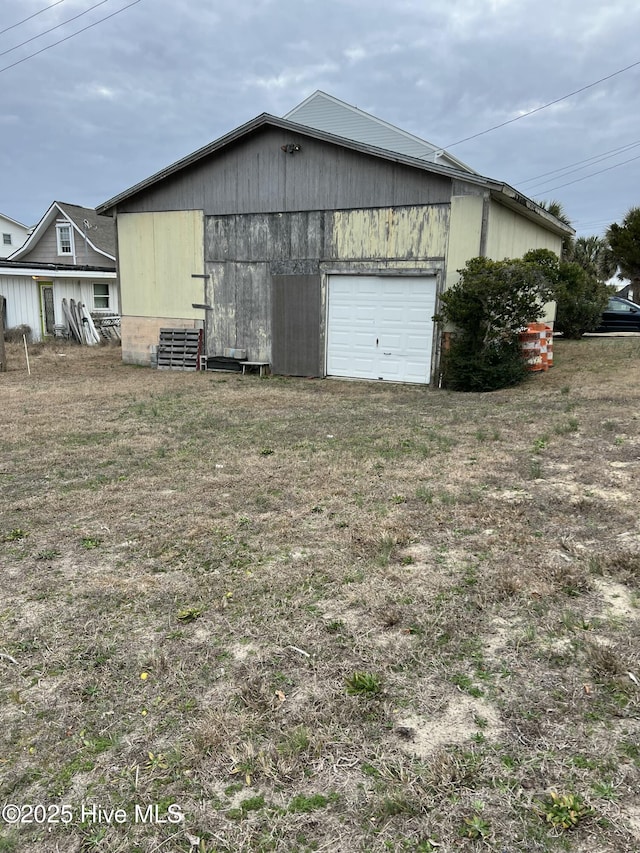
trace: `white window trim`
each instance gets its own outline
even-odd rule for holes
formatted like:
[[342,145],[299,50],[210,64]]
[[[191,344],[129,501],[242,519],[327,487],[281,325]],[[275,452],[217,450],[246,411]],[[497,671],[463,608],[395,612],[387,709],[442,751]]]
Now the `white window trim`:
[[[56,223],[57,252],[59,256],[69,257],[73,257],[75,263],[75,250],[73,228],[68,221],[61,221]],[[62,228],[66,228],[69,230],[70,244],[70,252],[63,252],[62,249],[60,233]]]
[[3,245],[5,246],[9,246],[13,245],[11,233],[4,233],[3,231]]
[[[93,310],[97,312],[106,312],[108,313],[112,311],[111,305],[112,295],[111,288],[108,282],[92,282],[92,292]],[[109,304],[106,308],[96,306],[96,296],[95,289],[96,285],[103,286],[107,286],[107,294],[106,294]],[[104,295],[100,295],[100,298],[104,298]]]

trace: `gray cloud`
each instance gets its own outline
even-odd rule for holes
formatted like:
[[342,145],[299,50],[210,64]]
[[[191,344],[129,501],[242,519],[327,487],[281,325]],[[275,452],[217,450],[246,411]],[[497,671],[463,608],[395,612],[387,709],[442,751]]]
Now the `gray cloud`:
[[[282,115],[318,87],[438,145],[447,145],[539,106],[640,59],[630,33],[640,31],[640,11],[635,0],[619,0],[607,6],[593,0],[493,0],[481,4],[474,0],[423,1],[331,0],[321,4],[311,0],[224,0],[213,5],[207,0],[144,0],[130,9],[41,54],[1,73],[3,88],[0,211],[29,224],[37,220],[55,198],[92,207],[263,111]],[[452,148],[452,152],[481,173],[513,184],[640,139],[637,97],[640,66],[537,114]],[[634,156],[631,150],[576,174],[522,187],[536,198],[559,198],[580,232],[599,233],[639,201],[640,159],[557,190],[552,188]],[[69,0],[0,36],[0,52],[92,6],[92,0]],[[111,0],[81,19],[0,58],[0,68],[126,5],[127,0]],[[42,8],[46,0],[3,0],[3,28]]]

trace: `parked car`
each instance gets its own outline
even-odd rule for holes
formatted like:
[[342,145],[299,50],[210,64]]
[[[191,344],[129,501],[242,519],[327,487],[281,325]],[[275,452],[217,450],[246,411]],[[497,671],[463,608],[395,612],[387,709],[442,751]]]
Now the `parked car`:
[[640,332],[640,305],[622,297],[617,296],[613,296],[609,298],[608,306],[603,313],[600,324],[596,330],[598,332],[610,332],[633,331]]

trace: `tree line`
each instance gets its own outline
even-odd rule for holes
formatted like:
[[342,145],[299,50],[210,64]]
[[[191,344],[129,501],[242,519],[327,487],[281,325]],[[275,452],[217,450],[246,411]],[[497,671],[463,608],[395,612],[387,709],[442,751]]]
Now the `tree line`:
[[[619,279],[628,279],[630,283],[629,292],[640,298],[640,206],[630,209],[621,224],[614,223],[608,228],[604,237],[593,236],[564,239],[557,279],[557,303],[556,329],[568,337],[579,338],[586,332],[596,328],[612,290],[605,284],[617,274]],[[567,224],[572,225],[559,202],[541,203],[548,211]]]

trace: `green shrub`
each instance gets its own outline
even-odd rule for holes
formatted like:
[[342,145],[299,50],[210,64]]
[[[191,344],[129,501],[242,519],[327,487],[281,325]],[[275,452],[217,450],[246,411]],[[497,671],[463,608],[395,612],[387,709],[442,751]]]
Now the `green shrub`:
[[460,281],[441,296],[441,315],[436,319],[454,324],[456,329],[444,361],[443,379],[447,387],[462,391],[488,391],[516,384],[526,377],[526,369],[517,334],[540,316],[543,305],[551,295],[551,284],[544,269],[521,259],[496,261],[481,257],[470,259],[460,272]]
[[587,331],[593,331],[598,325],[610,293],[610,288],[594,274],[586,270],[580,263],[561,261],[549,250],[533,250],[524,255],[524,261],[542,272],[553,285],[553,297],[556,302],[556,313],[555,330],[569,338],[578,339]]
[[446,387],[459,391],[490,391],[515,385],[523,381],[527,373],[526,366],[518,340],[493,345],[482,349],[475,349],[466,337],[453,338],[449,351],[444,358],[443,374]]

